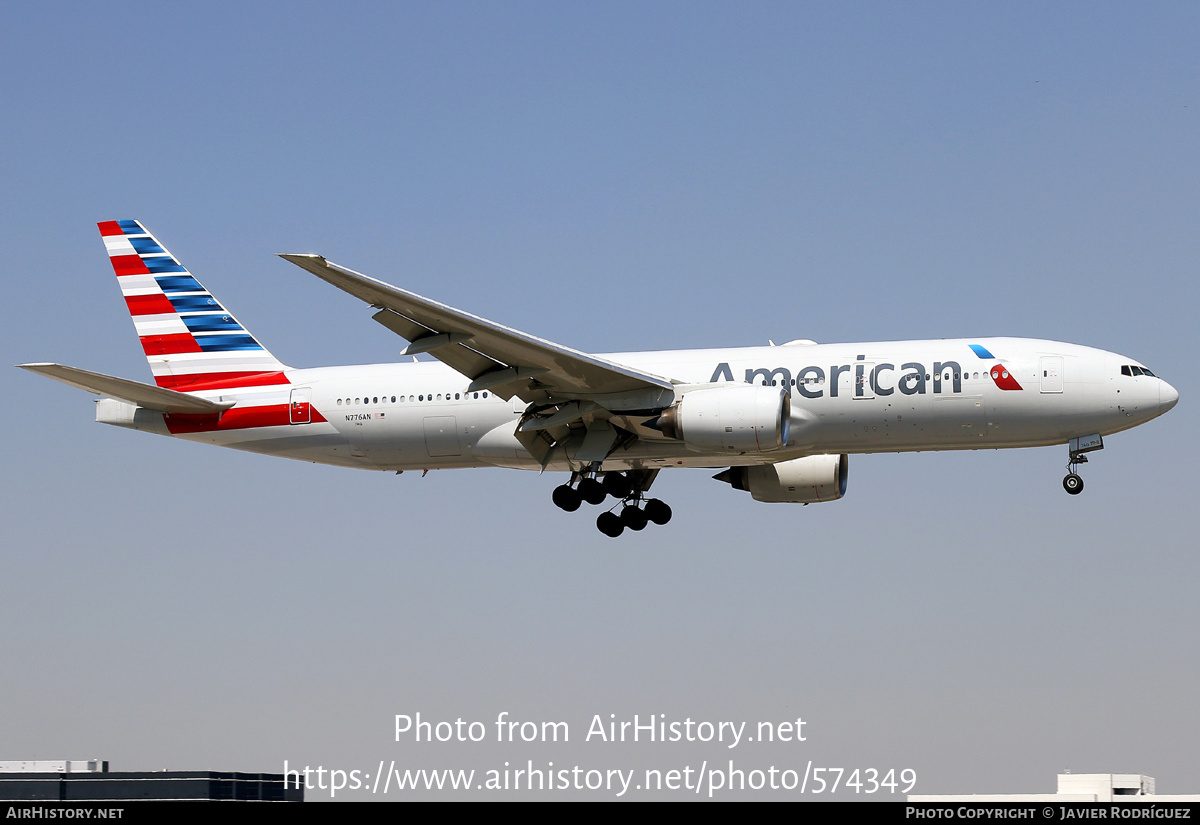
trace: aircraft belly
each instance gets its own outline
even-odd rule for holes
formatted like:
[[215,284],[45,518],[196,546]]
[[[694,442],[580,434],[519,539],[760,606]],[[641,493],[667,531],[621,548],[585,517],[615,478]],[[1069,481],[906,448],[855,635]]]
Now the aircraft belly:
[[515,436],[517,418],[505,421],[485,432],[468,446],[470,453],[478,460],[494,466],[517,469],[540,469],[540,463],[529,454]]
[[939,439],[951,445],[975,446],[987,437],[989,424],[987,412],[982,395],[938,396],[933,402],[934,412],[935,432]]
[[263,438],[224,445],[236,449],[315,463],[358,468],[370,468],[369,464],[359,457],[352,456],[347,448],[345,439],[337,433],[332,434],[297,437],[293,436],[282,436],[278,438]]
[[997,400],[993,417],[997,419],[993,431],[995,446],[1033,446],[1065,443],[1072,437],[1093,432],[1115,432],[1118,416],[1104,404],[1103,385],[1077,382],[1059,383],[1061,389],[1051,393],[1013,393]]
[[240,450],[310,462],[352,467],[370,467],[363,458],[354,456],[344,435],[330,423],[313,423],[304,425],[249,428],[240,430],[178,434],[174,436],[186,440],[213,444]]
[[488,466],[508,466],[489,460],[487,453],[476,455],[475,444],[488,432],[499,427],[515,430],[516,418],[509,405],[457,403],[449,404],[405,407],[388,410],[385,417],[361,421],[356,434],[366,458],[372,465],[391,470],[457,468]]

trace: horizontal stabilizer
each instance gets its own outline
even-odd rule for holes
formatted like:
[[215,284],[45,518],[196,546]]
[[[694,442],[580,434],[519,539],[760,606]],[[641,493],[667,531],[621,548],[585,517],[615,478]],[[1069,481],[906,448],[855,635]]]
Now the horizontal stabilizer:
[[144,408],[169,413],[192,414],[212,414],[222,412],[232,407],[236,402],[215,402],[169,389],[52,363],[17,364],[21,368],[96,394],[134,403]]

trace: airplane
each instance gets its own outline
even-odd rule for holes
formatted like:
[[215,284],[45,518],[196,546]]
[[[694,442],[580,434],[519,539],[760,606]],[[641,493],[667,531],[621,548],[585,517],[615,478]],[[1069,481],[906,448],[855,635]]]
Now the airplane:
[[671,520],[670,505],[646,495],[662,468],[718,468],[715,478],[764,502],[814,503],[841,499],[847,491],[849,454],[1068,445],[1066,492],[1075,495],[1084,487],[1076,468],[1104,446],[1103,438],[1154,419],[1178,403],[1178,391],[1139,362],[1111,352],[1047,340],[996,338],[821,344],[805,339],[769,346],[592,355],[547,341],[408,292],[307,253],[280,256],[376,309],[371,318],[406,340],[411,362],[299,369],[282,364],[136,220],[115,220],[97,224],[154,379],[153,385],[52,363],[21,364],[21,368],[97,394],[97,422],[309,462],[386,471],[495,467],[570,473],[569,480],[553,489],[552,502],[567,512],[613,500],[596,518],[597,529],[611,537]]

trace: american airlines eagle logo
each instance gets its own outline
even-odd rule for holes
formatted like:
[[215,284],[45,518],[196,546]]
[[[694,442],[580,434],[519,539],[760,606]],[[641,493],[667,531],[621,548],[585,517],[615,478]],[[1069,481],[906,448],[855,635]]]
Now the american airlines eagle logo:
[[1001,364],[997,364],[991,368],[990,375],[997,387],[1002,390],[1023,390],[1021,386],[1006,368]]

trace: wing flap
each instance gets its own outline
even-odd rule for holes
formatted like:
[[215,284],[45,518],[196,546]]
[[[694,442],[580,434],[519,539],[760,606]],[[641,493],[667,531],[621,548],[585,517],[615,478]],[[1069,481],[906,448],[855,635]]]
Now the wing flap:
[[130,402],[144,408],[168,413],[193,414],[212,414],[222,412],[232,407],[237,402],[214,402],[178,391],[53,363],[33,363],[16,366],[29,371],[95,394]]
[[[472,350],[467,346],[454,343],[428,351],[434,356],[465,376],[472,378],[502,365],[493,359]],[[443,335],[453,336],[465,334],[455,332],[447,333],[435,331],[389,309],[383,309],[372,316],[377,322],[409,341],[416,342]]]

